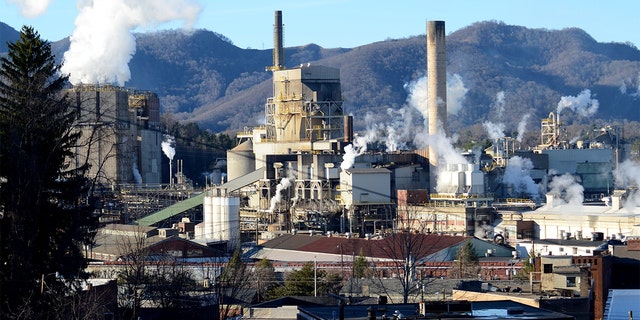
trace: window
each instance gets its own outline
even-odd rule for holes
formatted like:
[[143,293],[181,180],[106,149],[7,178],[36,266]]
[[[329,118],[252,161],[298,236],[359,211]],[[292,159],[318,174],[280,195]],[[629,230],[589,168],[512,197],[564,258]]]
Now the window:
[[576,287],[576,277],[574,276],[572,277],[567,277],[566,280],[566,286],[569,287]]
[[560,247],[559,250],[559,252],[564,252],[564,248],[562,247]]
[[578,254],[578,248],[577,247],[573,247],[573,253],[574,255]]
[[544,264],[543,269],[543,273],[552,273],[553,271],[553,265],[551,264]]

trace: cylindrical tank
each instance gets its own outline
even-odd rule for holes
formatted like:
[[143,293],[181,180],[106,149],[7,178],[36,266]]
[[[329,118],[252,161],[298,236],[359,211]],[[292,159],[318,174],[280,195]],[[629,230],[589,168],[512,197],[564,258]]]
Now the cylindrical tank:
[[212,205],[213,198],[211,196],[207,195],[204,197],[203,206],[203,222],[204,228],[202,237],[206,239],[207,238],[213,233],[212,226],[213,226]]
[[228,242],[228,247],[229,251],[234,251],[239,246],[240,242],[240,201],[239,197],[225,197],[221,206],[227,207],[223,210],[225,213],[225,217],[222,219],[226,222],[225,233],[225,238]]
[[243,143],[228,151],[227,152],[227,182],[250,173],[255,171],[255,155],[253,151],[252,141],[245,141]]
[[221,221],[220,208],[221,198],[217,195],[212,196],[212,232],[209,234],[205,234],[206,238],[210,239],[221,240],[220,232],[221,226]]

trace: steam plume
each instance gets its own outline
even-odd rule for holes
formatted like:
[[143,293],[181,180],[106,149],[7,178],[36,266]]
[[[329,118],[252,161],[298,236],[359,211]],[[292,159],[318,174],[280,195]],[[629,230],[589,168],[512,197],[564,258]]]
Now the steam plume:
[[272,199],[271,197],[269,212],[273,212],[273,209],[274,211],[276,205],[282,200],[282,191],[288,189],[291,185],[291,178],[286,177],[281,179],[280,183],[276,186],[276,193]]
[[560,114],[563,109],[568,108],[572,110],[585,117],[590,116],[596,113],[599,107],[599,103],[597,99],[591,99],[591,92],[589,89],[585,89],[577,96],[563,96],[559,102],[557,106],[557,113]]
[[575,177],[569,173],[559,176],[555,176],[549,184],[550,192],[556,196],[553,204],[550,205],[555,206],[561,204],[567,204],[577,206],[581,206],[584,199],[583,190],[584,192],[584,187],[576,181]]
[[51,0],[8,0],[8,2],[16,4],[20,9],[23,16],[29,18],[34,18],[40,15],[45,12],[50,4]]
[[483,124],[484,129],[486,130],[488,135],[490,139],[494,141],[494,142],[500,139],[505,137],[504,131],[506,126],[502,123],[494,123],[489,121],[485,121]]
[[530,114],[525,114],[522,118],[518,125],[517,132],[518,130],[518,134],[516,139],[518,142],[522,142],[522,141],[526,132],[526,130],[527,122],[530,116]]
[[621,163],[620,163],[617,170],[614,170],[615,184],[617,188],[627,188],[632,187],[632,191],[628,191],[629,193],[625,203],[625,208],[631,208],[640,206],[640,192],[635,188],[640,187],[640,164],[631,160],[627,160]]
[[345,152],[343,156],[343,160],[340,167],[343,171],[347,170],[351,168],[355,162],[355,158],[363,154],[367,149],[367,139],[364,137],[356,137],[353,142],[345,147]]
[[455,115],[462,109],[465,96],[468,91],[463,82],[461,76],[457,74],[453,74],[447,78],[447,113]]
[[170,159],[168,160],[173,160],[173,159],[175,155],[175,138],[170,135],[166,134],[165,133],[163,142],[161,144],[162,151],[163,151],[165,155]]
[[530,175],[531,170],[533,169],[533,165],[530,159],[517,156],[513,156],[509,161],[505,169],[503,178],[503,182],[505,185],[509,185],[513,187],[513,191],[518,195],[524,193],[535,198],[539,197],[539,187],[533,180]]
[[496,94],[496,99],[493,104],[495,111],[499,118],[501,118],[505,110],[505,95],[504,91],[501,91]]
[[73,84],[86,83],[96,84],[103,83],[116,83],[122,86],[130,77],[129,62],[136,50],[136,42],[132,31],[140,27],[150,27],[174,20],[183,20],[186,27],[190,27],[195,21],[201,8],[190,0],[87,0],[78,2],[79,14],[76,18],[75,23],[76,27],[70,39],[71,43],[69,49],[64,55],[64,62],[61,72],[70,74],[70,80]]

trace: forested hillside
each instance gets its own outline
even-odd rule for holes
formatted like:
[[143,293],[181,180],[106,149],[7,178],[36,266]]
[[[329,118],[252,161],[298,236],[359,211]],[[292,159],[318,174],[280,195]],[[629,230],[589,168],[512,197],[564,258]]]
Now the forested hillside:
[[[450,75],[456,75],[463,94],[458,102],[459,110],[450,117],[450,126],[454,131],[476,129],[484,121],[499,121],[505,124],[506,131],[514,131],[524,114],[530,114],[528,128],[537,128],[541,118],[556,110],[562,97],[577,96],[587,89],[600,106],[595,113],[585,117],[572,110],[563,111],[569,124],[587,124],[598,118],[609,122],[640,121],[639,79],[640,71],[640,51],[631,44],[597,42],[581,29],[548,30],[527,28],[491,21],[476,23],[447,35],[447,70]],[[263,103],[271,94],[270,73],[264,69],[271,64],[271,50],[242,49],[233,45],[232,40],[212,31],[198,30],[188,34],[178,31],[137,34],[137,50],[130,64],[132,79],[125,85],[136,88],[155,91],[160,95],[163,112],[172,114],[174,119],[198,122],[201,128],[230,132],[263,122]],[[405,85],[422,77],[426,74],[425,36],[394,39],[348,49],[325,49],[313,44],[285,49],[286,66],[291,67],[304,63],[318,64],[340,68],[346,112],[356,115],[357,130],[364,127],[363,117],[368,111],[380,114],[388,108],[397,109],[405,105],[408,94]],[[68,38],[52,44],[55,55],[60,59],[68,46]],[[2,43],[12,33],[1,29]]]

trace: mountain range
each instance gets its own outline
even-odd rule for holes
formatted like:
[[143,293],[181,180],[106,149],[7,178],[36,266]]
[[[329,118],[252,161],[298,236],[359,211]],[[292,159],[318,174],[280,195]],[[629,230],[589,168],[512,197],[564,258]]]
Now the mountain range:
[[[599,43],[581,29],[571,28],[560,30],[533,29],[491,21],[475,23],[447,35],[447,72],[457,89],[448,102],[459,110],[449,116],[449,126],[453,131],[476,126],[488,121],[502,123],[506,132],[514,132],[526,113],[529,128],[538,128],[541,118],[560,109],[559,103],[581,100],[586,92],[597,107],[587,114],[572,108],[563,111],[563,121],[570,123],[587,123],[594,120],[635,122],[640,121],[640,51],[631,43]],[[272,64],[272,51],[237,47],[226,36],[207,30],[197,30],[187,33],[175,30],[136,34],[137,48],[129,64],[132,76],[125,86],[157,92],[161,98],[162,112],[179,120],[195,122],[202,128],[218,132],[231,132],[263,123],[265,100],[272,95],[271,73],[264,68]],[[340,68],[345,112],[355,115],[356,129],[362,130],[366,125],[364,118],[367,113],[380,115],[407,105],[410,85],[426,75],[426,39],[424,35],[397,39],[390,39],[353,48],[323,48],[314,44],[285,48],[286,67],[292,67],[308,63]],[[0,22],[0,54],[6,53],[6,42],[16,40],[19,32]],[[69,38],[52,42],[53,52],[59,61],[69,46]]]

